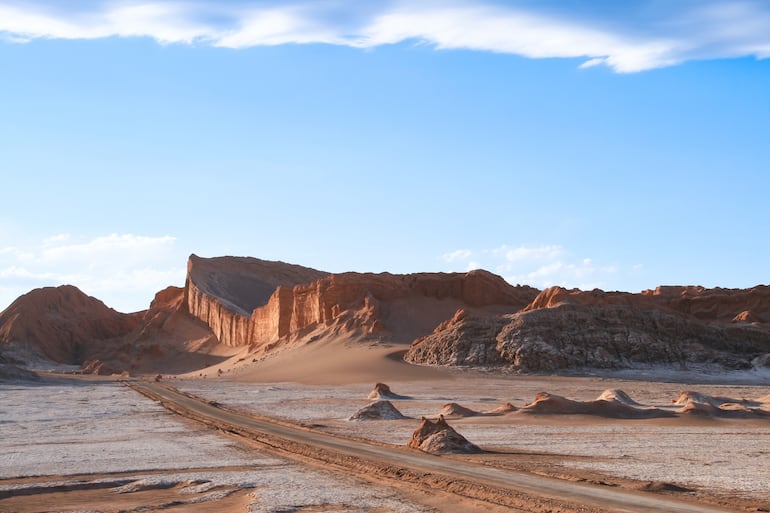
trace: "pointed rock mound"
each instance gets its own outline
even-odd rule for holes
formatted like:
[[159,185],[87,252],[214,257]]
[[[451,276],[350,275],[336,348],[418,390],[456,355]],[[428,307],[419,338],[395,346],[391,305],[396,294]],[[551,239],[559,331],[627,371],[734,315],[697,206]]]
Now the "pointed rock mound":
[[448,418],[457,417],[470,417],[482,415],[480,412],[476,411],[453,402],[443,405],[442,410],[438,414],[439,416],[450,417]]
[[387,400],[373,402],[363,407],[348,418],[348,421],[384,420],[400,420],[410,418],[405,416]]
[[411,399],[411,397],[397,394],[393,392],[387,384],[381,383],[376,383],[372,392],[368,395],[368,399],[374,400],[389,399]]
[[470,442],[447,424],[443,416],[440,416],[438,420],[432,421],[423,417],[420,425],[413,434],[411,439],[407,445],[412,448],[435,454],[460,453],[477,453],[482,452],[480,448],[474,444]]

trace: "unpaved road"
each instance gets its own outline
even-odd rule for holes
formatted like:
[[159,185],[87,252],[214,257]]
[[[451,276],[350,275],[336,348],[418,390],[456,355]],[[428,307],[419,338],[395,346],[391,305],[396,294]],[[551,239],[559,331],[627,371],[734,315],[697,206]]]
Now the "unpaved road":
[[728,510],[681,501],[665,496],[571,482],[487,466],[454,458],[436,456],[403,448],[376,444],[361,440],[340,437],[284,422],[223,409],[216,404],[185,394],[159,383],[127,381],[127,385],[149,397],[160,401],[169,409],[184,416],[268,445],[283,452],[317,460],[329,465],[358,474],[369,473],[387,479],[396,479],[443,489],[464,496],[527,511],[565,511],[642,512],[677,513],[724,513]]

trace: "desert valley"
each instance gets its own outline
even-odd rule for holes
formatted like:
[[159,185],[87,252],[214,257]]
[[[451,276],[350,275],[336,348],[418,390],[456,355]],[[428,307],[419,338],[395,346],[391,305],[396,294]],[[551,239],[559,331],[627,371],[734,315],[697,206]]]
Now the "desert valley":
[[663,286],[638,293],[514,286],[491,272],[395,274],[329,273],[296,265],[244,257],[203,258],[190,255],[185,286],[160,290],[146,311],[122,314],[71,286],[36,289],[20,297],[0,314],[0,512],[150,511],[337,512],[534,511],[770,511],[770,285],[744,289],[710,289],[694,286]]

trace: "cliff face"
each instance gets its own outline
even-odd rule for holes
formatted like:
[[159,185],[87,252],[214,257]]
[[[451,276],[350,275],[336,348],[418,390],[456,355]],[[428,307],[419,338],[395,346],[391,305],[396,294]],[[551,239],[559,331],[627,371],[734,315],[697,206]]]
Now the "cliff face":
[[98,300],[85,294],[72,285],[40,288],[21,296],[0,314],[0,343],[7,347],[13,347],[19,351],[37,353],[56,362],[70,364],[80,364],[104,345],[105,341],[121,337],[135,328],[141,321],[141,314],[122,314],[108,307]]
[[414,363],[441,365],[503,365],[530,371],[550,371],[576,367],[623,368],[641,364],[666,364],[682,368],[695,363],[716,363],[728,368],[750,368],[757,358],[770,352],[770,325],[741,321],[741,312],[751,311],[754,319],[766,314],[769,287],[757,287],[746,290],[705,289],[692,287],[670,288],[657,293],[634,294],[571,290],[555,287],[544,291],[527,307],[520,312],[496,318],[470,315],[462,311],[427,336],[415,341],[405,358]]
[[[438,302],[446,301],[454,311],[458,304],[481,308],[493,305],[506,305],[509,311],[515,311],[533,300],[538,291],[529,287],[512,287],[499,277],[484,271],[475,271],[465,274],[424,273],[407,275],[346,273],[330,275],[314,270],[286,264],[252,259],[239,259],[236,271],[226,257],[219,259],[204,259],[194,256],[190,258],[185,296],[189,312],[210,326],[221,342],[231,346],[260,346],[299,335],[314,327],[325,326],[336,332],[347,331],[362,334],[375,334],[389,329],[387,317],[400,301],[428,299]],[[262,290],[260,294],[250,296],[250,303],[237,297],[225,283],[248,283]],[[248,315],[247,308],[255,305]],[[265,294],[272,287],[271,294]]]
[[250,345],[254,336],[262,340],[281,332],[279,311],[287,291],[297,284],[311,282],[329,275],[324,272],[295,265],[244,257],[230,257],[202,258],[191,254],[188,263],[188,270],[184,294],[184,302],[189,313],[209,326],[220,342],[230,346]]

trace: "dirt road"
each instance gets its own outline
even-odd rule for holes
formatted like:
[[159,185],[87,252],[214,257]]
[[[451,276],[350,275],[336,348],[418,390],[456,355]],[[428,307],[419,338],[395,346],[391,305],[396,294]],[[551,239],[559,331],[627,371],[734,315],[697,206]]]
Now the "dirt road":
[[681,513],[724,513],[728,510],[681,501],[665,496],[571,482],[497,468],[466,461],[457,458],[436,456],[408,449],[335,436],[306,427],[225,409],[216,404],[182,393],[161,383],[126,381],[127,385],[149,397],[160,402],[169,409],[184,416],[267,445],[286,454],[296,454],[345,471],[405,482],[431,489],[439,488],[466,497],[525,511],[640,512]]

